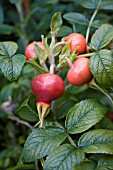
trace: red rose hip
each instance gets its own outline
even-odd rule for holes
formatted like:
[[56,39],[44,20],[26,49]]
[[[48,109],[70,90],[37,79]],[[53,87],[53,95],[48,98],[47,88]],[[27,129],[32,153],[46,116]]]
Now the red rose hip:
[[69,82],[73,85],[78,86],[80,86],[84,84],[89,82],[91,80],[92,76],[92,74],[89,67],[89,59],[87,58],[82,57],[82,58],[77,59],[74,63],[70,70],[68,71],[67,78]]
[[57,99],[62,96],[65,88],[64,82],[59,76],[54,74],[47,73],[45,74],[41,74],[35,77],[32,81],[31,88],[33,92],[37,97],[39,102],[49,103],[52,102],[52,101]]
[[76,52],[78,54],[82,54],[86,52],[86,46],[87,46],[85,37],[81,34],[77,33],[72,33],[66,37],[65,42],[69,42],[70,40],[70,53],[71,53],[77,48],[78,48]]
[[26,49],[25,50],[25,55],[27,60],[32,59],[36,57],[36,54],[34,48],[34,44],[36,44],[43,50],[45,50],[44,46],[42,42],[38,41],[39,42],[33,42],[27,45]]

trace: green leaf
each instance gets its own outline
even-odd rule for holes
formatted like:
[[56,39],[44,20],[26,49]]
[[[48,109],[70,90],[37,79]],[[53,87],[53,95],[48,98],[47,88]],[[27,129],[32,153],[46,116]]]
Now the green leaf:
[[101,120],[104,116],[106,112],[105,109],[105,107],[99,103],[99,102],[94,99],[88,99],[84,100],[76,104],[69,112],[66,118],[66,126],[68,133],[73,134],[75,134],[80,133],[85,131],[94,125]]
[[75,101],[69,100],[68,100],[63,104],[61,106],[57,111],[57,118],[60,119],[64,118],[67,114],[70,109],[75,105]]
[[111,156],[107,155],[107,156],[102,157],[98,162],[97,168],[98,167],[97,170],[98,170],[98,168],[106,168],[113,169],[113,156]]
[[58,32],[62,24],[61,12],[58,12],[54,14],[52,18],[50,26],[51,30],[51,33],[54,34]]
[[[84,0],[81,4],[83,7],[91,9],[96,9],[98,5],[99,1],[100,0]],[[99,6],[99,9],[109,10],[113,10],[113,1],[111,0],[102,0]]]
[[28,121],[33,122],[38,121],[38,117],[37,113],[36,104],[37,98],[33,95],[29,95],[29,97],[27,97],[27,98],[19,108],[17,111],[20,118],[21,118]]
[[57,37],[63,37],[67,36],[72,33],[72,28],[68,26],[63,25],[63,27],[62,25],[57,35]]
[[90,47],[96,50],[99,50],[105,47],[113,38],[113,26],[109,24],[103,24],[93,35],[91,41]]
[[88,25],[89,24],[89,20],[82,14],[81,13],[69,12],[71,13],[64,14],[63,18],[67,20],[68,21],[70,21],[72,23],[77,23],[83,25]]
[[56,127],[47,127],[43,128],[39,128],[33,131],[28,137],[25,143],[23,151],[23,157],[26,163],[27,162],[32,162],[45,156],[50,153],[53,149],[57,148],[65,139],[66,138],[66,134],[64,130],[64,129]]
[[26,60],[25,56],[20,54],[18,54],[11,57],[12,56],[0,56],[0,67],[5,77],[10,81],[16,80],[20,74],[23,66]]
[[83,161],[85,157],[84,152],[79,151],[81,150],[76,150],[72,145],[68,144],[63,144],[65,145],[60,146],[52,151],[47,157],[44,165],[44,170],[72,170],[76,164],[78,164]]
[[109,50],[100,50],[100,51],[94,54],[90,59],[89,63],[91,71],[99,85],[105,87],[105,88],[110,87],[112,87],[113,83],[113,75],[112,77],[113,73],[113,55],[111,51]]
[[92,130],[88,132],[87,132],[81,136],[78,142],[78,147],[82,150],[87,153],[100,153],[113,154],[113,130],[95,129],[97,130]]
[[96,166],[94,162],[90,161],[85,161],[81,163],[76,165],[74,169],[75,170],[86,170],[84,169],[89,170],[95,170],[95,168]]
[[0,34],[10,35],[13,31],[14,27],[6,24],[0,24]]
[[39,59],[40,63],[44,63],[46,60],[45,51],[41,49],[38,45],[34,43],[34,48],[36,55],[37,58]]
[[[0,42],[0,55],[11,56],[10,57],[15,54],[18,48],[17,44],[16,43],[11,41],[6,41],[8,42]],[[1,57],[2,56],[0,56],[0,57]]]
[[83,7],[91,9],[96,9],[98,5],[99,0],[84,0],[81,4]]
[[4,15],[2,6],[0,4],[0,24],[3,23],[4,19]]

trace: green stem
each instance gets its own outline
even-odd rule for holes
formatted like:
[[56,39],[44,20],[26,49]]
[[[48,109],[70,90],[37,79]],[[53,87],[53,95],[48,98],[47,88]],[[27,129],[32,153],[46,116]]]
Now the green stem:
[[18,12],[19,18],[21,23],[20,24],[21,33],[20,36],[22,40],[24,46],[25,48],[28,42],[28,40],[26,34],[25,28],[23,24],[24,19],[22,7],[22,1],[19,1],[19,2],[15,4],[16,8]]
[[100,0],[97,7],[92,16],[90,20],[86,34],[86,41],[88,44],[88,40],[90,31],[92,24],[93,21],[99,9],[99,8],[101,1],[102,0]]
[[75,143],[71,137],[70,138],[69,134],[67,134],[67,137],[69,141],[73,146],[77,148],[76,144]]
[[45,69],[38,64],[37,65],[36,61],[33,60],[29,61],[31,60],[26,60],[26,63],[29,64],[33,65],[36,69],[37,67],[37,70],[41,72],[48,73]]
[[[77,148],[76,144],[75,143],[71,137],[70,138],[69,134],[67,134],[67,137],[69,141],[73,146]],[[59,122],[55,121],[54,123],[59,127],[64,129],[65,130],[64,128]]]
[[95,54],[95,52],[86,54],[78,55],[76,58],[89,57]]
[[94,82],[93,82],[90,87],[96,89],[100,91],[109,98],[112,104],[113,104],[113,101],[110,95],[103,89]]
[[35,163],[36,170],[39,170],[38,165],[38,160],[36,160]]

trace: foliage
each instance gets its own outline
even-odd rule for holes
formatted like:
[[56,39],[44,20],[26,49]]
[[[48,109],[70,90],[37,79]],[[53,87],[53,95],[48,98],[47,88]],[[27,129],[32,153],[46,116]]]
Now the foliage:
[[[0,117],[1,121],[0,128],[0,141],[1,145],[0,160],[0,169],[11,170],[27,169],[38,170],[67,170],[101,170],[113,169],[113,122],[108,115],[113,113],[113,41],[113,18],[111,14],[113,9],[113,0],[59,0],[36,0],[32,1],[28,0],[2,0],[0,6],[0,89]],[[50,112],[44,118],[44,125],[40,128],[40,116],[36,106],[37,99],[31,91],[31,82],[33,78],[41,73],[48,73],[49,71],[58,75],[65,81],[65,91],[62,97],[52,102]],[[66,76],[69,69],[68,64],[82,57],[89,57],[89,66],[92,73],[92,80],[87,84],[80,86],[73,86],[67,81]],[[82,55],[76,54],[77,49],[70,54],[70,42],[66,44],[65,37],[73,32],[77,32],[85,36],[87,45],[91,48]],[[44,44],[45,50],[42,50],[39,46],[34,43],[36,58],[27,61],[24,53],[26,45],[34,41],[40,41]],[[43,111],[43,108],[38,110]]]

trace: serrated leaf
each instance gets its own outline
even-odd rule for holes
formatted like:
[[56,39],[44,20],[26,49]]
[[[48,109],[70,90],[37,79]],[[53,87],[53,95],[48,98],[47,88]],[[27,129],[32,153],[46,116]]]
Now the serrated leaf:
[[98,168],[96,169],[101,168],[106,168],[113,169],[113,156],[110,156],[109,155],[102,157],[98,162],[97,166]]
[[5,77],[10,81],[16,80],[20,74],[23,66],[26,60],[25,56],[21,54],[19,54],[12,56],[10,56],[6,55],[8,56],[3,55],[3,57],[1,54],[0,59],[0,67]]
[[81,136],[78,142],[78,147],[82,150],[87,153],[100,153],[113,154],[113,130],[95,129],[97,130],[92,130],[88,132],[87,132]]
[[113,73],[113,55],[111,51],[109,50],[100,50],[100,51],[94,54],[90,59],[89,63],[91,71],[99,85],[104,87],[107,88],[112,87],[113,83],[113,75],[112,77]]
[[23,157],[26,163],[27,162],[32,162],[45,156],[49,154],[52,150],[56,148],[64,141],[66,137],[66,133],[65,133],[64,129],[56,127],[47,127],[43,128],[39,128],[33,131],[28,137],[25,143],[23,151]]
[[85,161],[81,163],[76,165],[74,169],[75,170],[86,170],[84,169],[89,170],[95,170],[96,165],[95,162],[89,161]]
[[38,121],[38,117],[36,108],[36,104],[37,98],[33,95],[29,95],[25,101],[23,103],[18,109],[17,111],[20,118],[21,118],[28,121],[33,122]]
[[[11,41],[6,41],[8,42],[0,42],[0,55],[11,56],[10,57],[15,54],[18,48],[17,44],[16,43]],[[0,57],[1,57],[2,56],[0,56]]]
[[47,156],[44,166],[44,170],[72,170],[76,164],[78,164],[83,161],[85,157],[84,152],[79,151],[81,150],[76,150],[72,145],[68,144],[65,144],[55,149]]
[[93,35],[91,41],[90,47],[96,50],[99,50],[105,47],[113,38],[113,26],[109,24],[103,24]]
[[80,102],[75,105],[69,112],[66,118],[66,128],[68,132],[69,133],[71,134],[75,134],[80,133],[85,131],[94,125],[101,120],[104,116],[106,112],[105,109],[105,107],[99,103],[99,102],[94,99],[87,99],[85,100]]
[[75,23],[83,25],[88,25],[89,24],[89,20],[82,14],[81,13],[69,12],[71,13],[64,14],[63,18],[66,19],[66,20],[72,22],[70,23]]
[[[81,4],[83,7],[91,9],[96,9],[98,5],[99,1],[100,0],[84,0]],[[102,0],[99,6],[99,9],[109,10],[113,10],[113,1],[111,0]]]
[[51,30],[51,33],[54,34],[58,32],[60,28],[60,27],[62,24],[61,12],[58,12],[54,14],[52,18],[50,26]]

